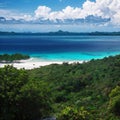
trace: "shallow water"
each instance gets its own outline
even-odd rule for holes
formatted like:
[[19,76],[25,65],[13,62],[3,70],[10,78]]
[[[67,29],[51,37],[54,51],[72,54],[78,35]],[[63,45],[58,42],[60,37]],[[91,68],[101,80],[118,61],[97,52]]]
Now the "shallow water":
[[28,54],[32,57],[38,58],[43,60],[54,61],[75,61],[95,59],[100,59],[107,56],[120,54],[120,36],[37,36],[21,35],[17,35],[9,36],[11,35],[7,36],[0,36],[0,53],[19,53]]

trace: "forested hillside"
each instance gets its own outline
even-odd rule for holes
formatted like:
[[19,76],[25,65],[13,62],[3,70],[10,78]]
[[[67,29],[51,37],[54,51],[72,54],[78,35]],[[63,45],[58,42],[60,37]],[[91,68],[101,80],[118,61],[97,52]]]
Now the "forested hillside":
[[0,68],[0,120],[16,120],[14,119],[23,120],[34,120],[41,119],[46,117],[53,116],[57,118],[57,120],[120,120],[120,109],[119,111],[120,105],[120,55],[113,57],[105,58],[101,60],[92,60],[86,63],[81,64],[79,63],[67,64],[69,63],[63,63],[62,65],[54,64],[35,69],[31,70],[23,70],[25,69],[18,70],[11,66],[7,66],[3,68]]

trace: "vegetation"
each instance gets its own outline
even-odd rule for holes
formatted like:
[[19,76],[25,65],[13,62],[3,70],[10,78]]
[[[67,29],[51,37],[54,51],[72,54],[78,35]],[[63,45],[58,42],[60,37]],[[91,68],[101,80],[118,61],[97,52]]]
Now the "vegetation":
[[117,116],[120,116],[120,86],[118,86],[112,90],[109,96],[110,97],[109,108],[111,112]]
[[24,55],[16,53],[17,54],[10,54],[12,55],[6,54],[0,55],[0,62],[13,62],[17,60],[22,60],[29,59],[31,57],[27,55]]
[[66,108],[62,110],[62,111],[58,117],[58,120],[95,120],[93,119],[95,118],[91,117],[90,113],[85,110],[84,109],[83,107],[79,108],[81,109],[79,110],[75,108],[70,107],[66,107]]
[[51,104],[50,96],[50,92],[49,91],[45,86],[47,86],[46,83],[40,82],[33,80],[29,80],[28,77],[28,73],[24,69],[18,70],[15,68],[11,66],[5,66],[4,68],[0,68],[0,120],[31,120],[35,119],[42,118],[45,116],[50,115],[48,114],[52,111],[51,108],[50,104]]
[[120,82],[120,55],[113,57],[105,58],[101,60],[92,60],[86,63],[81,64],[77,63],[69,64],[64,62],[62,65],[54,64],[35,69],[31,70],[26,70],[22,69],[18,70],[11,66],[5,66],[4,68],[0,68],[0,120],[15,120],[15,119],[22,120],[34,120],[42,118],[49,116],[54,116],[59,120],[120,120],[120,109],[119,111],[120,103],[120,86],[119,88]]

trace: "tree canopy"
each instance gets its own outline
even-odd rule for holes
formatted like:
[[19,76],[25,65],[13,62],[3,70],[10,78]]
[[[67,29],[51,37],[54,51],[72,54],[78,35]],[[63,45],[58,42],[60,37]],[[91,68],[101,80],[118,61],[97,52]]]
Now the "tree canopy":
[[47,86],[46,84],[42,82],[38,82],[34,80],[30,80],[27,71],[23,69],[18,70],[12,66],[5,66],[4,68],[0,68],[0,120],[30,120],[43,118],[45,116],[49,115],[49,114],[51,110],[51,105],[50,107],[51,100],[49,99],[50,93],[46,86]]
[[15,119],[22,120],[33,120],[40,119],[48,117],[55,117],[59,120],[89,120],[120,120],[120,109],[119,111],[120,103],[120,86],[119,88],[120,82],[120,55],[115,56],[111,56],[100,60],[92,60],[88,62],[80,64],[81,63],[71,63],[73,64],[64,63],[60,65],[58,64],[54,64],[30,70],[21,69],[19,70],[11,66],[5,66],[4,68],[0,68],[0,120],[17,120]]
[[25,55],[17,53],[13,54],[4,54],[0,55],[0,62],[13,62],[17,60],[22,60],[29,59],[31,57],[29,55]]

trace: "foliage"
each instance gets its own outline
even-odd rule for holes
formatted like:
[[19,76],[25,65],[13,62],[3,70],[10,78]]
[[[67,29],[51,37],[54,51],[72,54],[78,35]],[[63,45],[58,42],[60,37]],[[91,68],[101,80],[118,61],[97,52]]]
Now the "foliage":
[[0,55],[0,62],[13,62],[17,60],[29,59],[30,57],[28,55],[24,55],[16,53],[17,54],[10,54],[12,55],[6,54]]
[[[22,69],[18,70],[11,66],[7,66],[3,68],[0,68],[0,119],[3,120],[16,120],[14,119],[23,120],[28,120],[40,119],[49,116],[50,117],[56,116],[58,119],[63,120],[71,119],[72,120],[80,120],[85,118],[85,120],[89,119],[92,120],[119,120],[120,94],[120,87],[115,87],[120,85],[120,55],[118,55],[113,57],[113,56],[99,60],[92,60],[88,62],[81,63],[71,63],[73,64],[64,63],[60,65],[58,64],[54,64],[46,66],[31,70],[26,70]],[[83,106],[85,109],[81,109],[81,106]],[[109,110],[108,108],[109,105]]]
[[[50,114],[47,113],[50,113],[51,109],[50,104],[51,100],[49,100],[49,96],[50,94],[48,90],[46,89],[45,91],[46,84],[38,82],[33,80],[29,80],[27,71],[23,69],[18,70],[15,68],[11,66],[5,66],[4,68],[0,68],[0,120],[31,120],[41,118]],[[44,86],[44,89],[43,88]]]
[[58,117],[58,120],[93,120],[91,117],[89,112],[84,109],[84,107],[81,107],[80,110],[76,109],[72,107],[66,107],[65,110],[64,108]]
[[[108,109],[107,110],[109,99],[109,94],[110,92],[115,86],[120,84],[120,55],[119,55],[112,57],[111,55],[109,58],[105,58],[101,60],[92,60],[88,62],[84,62],[83,64],[75,63],[72,64],[64,63],[61,65],[54,64],[35,69],[29,71],[29,74],[32,79],[36,78],[35,79],[43,81],[49,84],[48,87],[52,93],[51,99],[52,97],[54,101],[53,107],[55,116],[56,116],[67,106],[75,105],[73,109],[78,109],[82,106],[83,106],[93,115],[96,120],[109,120],[116,117],[112,113],[111,115]],[[120,120],[117,117],[116,120]]]
[[120,116],[120,86],[118,86],[112,90],[109,96],[110,98],[109,106],[109,110],[113,113],[118,116]]

